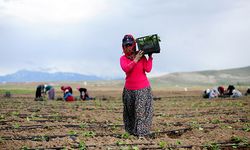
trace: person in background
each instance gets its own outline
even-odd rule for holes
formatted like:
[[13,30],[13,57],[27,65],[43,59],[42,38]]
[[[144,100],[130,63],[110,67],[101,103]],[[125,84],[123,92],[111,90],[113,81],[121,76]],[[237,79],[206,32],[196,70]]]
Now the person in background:
[[74,98],[71,92],[67,89],[64,91],[64,100],[68,102],[73,101],[74,101]]
[[45,84],[44,86],[45,88],[45,95],[46,95],[48,91],[48,99],[50,100],[54,100],[55,98],[55,91],[53,87],[54,86],[48,85]]
[[215,98],[219,97],[219,93],[220,94],[217,87],[215,87],[211,89],[209,95],[209,99]]
[[83,100],[92,100],[93,98],[89,96],[87,89],[85,88],[78,87],[77,89],[80,93],[80,98]]
[[234,85],[229,85],[225,93],[225,95],[229,96],[233,95],[233,90],[235,89]]
[[44,85],[42,84],[40,85],[38,85],[36,89],[36,93],[35,98],[42,98],[44,95]]
[[239,90],[235,89],[232,91],[232,95],[229,97],[233,98],[237,98],[242,97],[242,94]]
[[74,101],[73,92],[71,86],[61,86],[61,91],[62,89],[63,93],[64,100],[69,101]]
[[245,94],[245,96],[250,95],[250,88],[248,88]]
[[213,87],[215,88],[205,90],[203,93],[203,98],[207,98],[211,99],[214,98],[223,97],[224,93],[224,87],[223,86],[219,86],[217,87]]
[[203,98],[209,98],[210,90],[211,89],[207,89],[205,90],[204,90],[203,94]]
[[218,86],[218,88],[217,88],[219,93],[219,97],[223,97],[225,92],[225,90],[223,86]]
[[71,86],[61,86],[61,90],[65,93],[66,90],[68,90],[72,95],[73,93]]
[[123,111],[123,119],[125,127],[126,132],[133,135],[141,137],[145,136],[150,134],[151,124],[152,126],[153,110],[153,97],[151,89],[150,83],[146,75],[146,71],[148,74],[152,68],[152,63],[153,59],[152,54],[149,54],[147,59],[141,50],[136,53],[136,44],[135,40],[133,36],[129,34],[130,35],[125,35],[122,41],[122,47],[124,55],[120,57],[120,65],[122,69],[126,74],[125,83],[122,96],[124,110]]

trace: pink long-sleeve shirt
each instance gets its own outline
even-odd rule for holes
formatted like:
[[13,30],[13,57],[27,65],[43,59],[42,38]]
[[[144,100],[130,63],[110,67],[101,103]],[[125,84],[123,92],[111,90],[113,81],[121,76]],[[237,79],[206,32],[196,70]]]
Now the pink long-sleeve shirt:
[[149,80],[148,79],[146,75],[146,73],[150,72],[152,68],[152,62],[153,58],[151,57],[148,58],[148,59],[144,56],[136,63],[135,61],[128,59],[124,54],[120,59],[120,64],[122,69],[126,74],[125,88],[131,90],[137,90],[145,88],[150,86]]

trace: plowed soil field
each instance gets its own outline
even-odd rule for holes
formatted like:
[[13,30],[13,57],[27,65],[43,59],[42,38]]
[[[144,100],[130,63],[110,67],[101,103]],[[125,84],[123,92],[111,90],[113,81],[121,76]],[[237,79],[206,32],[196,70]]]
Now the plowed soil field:
[[122,91],[97,91],[90,93],[97,99],[86,101],[67,102],[56,100],[34,101],[34,95],[26,95],[18,94],[8,98],[1,95],[0,100],[0,149],[12,150],[17,149],[114,149],[209,149],[250,149],[250,96],[246,96],[237,99],[227,98],[219,98],[210,100],[201,98],[201,91],[190,91],[186,92],[174,91],[154,91],[154,115],[152,128],[152,132],[148,137],[140,138],[125,133],[122,119],[123,107],[121,96]]

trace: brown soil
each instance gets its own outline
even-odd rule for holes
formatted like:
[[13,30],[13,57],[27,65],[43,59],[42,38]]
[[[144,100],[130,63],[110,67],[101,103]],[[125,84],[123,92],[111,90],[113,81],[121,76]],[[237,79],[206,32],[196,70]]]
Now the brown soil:
[[242,149],[250,149],[249,145],[250,137],[250,97],[243,97],[238,99],[224,98],[212,99],[214,100],[202,99],[200,91],[191,91],[187,92],[175,91],[153,91],[156,98],[154,102],[154,116],[151,135],[144,138],[139,138],[131,135],[126,136],[123,126],[122,112],[123,107],[121,97],[121,91],[96,91],[92,93],[96,98],[96,100],[86,101],[77,101],[69,103],[62,101],[34,101],[33,95],[14,95],[10,98],[0,97],[0,149],[48,149],[79,149],[85,147],[89,149],[163,149],[167,148],[172,149],[212,149],[218,146],[222,149],[231,149],[235,148]]

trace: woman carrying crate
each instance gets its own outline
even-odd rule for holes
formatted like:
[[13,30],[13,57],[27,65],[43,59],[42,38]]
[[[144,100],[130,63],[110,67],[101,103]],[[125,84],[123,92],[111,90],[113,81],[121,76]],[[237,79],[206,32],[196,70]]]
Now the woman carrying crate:
[[124,107],[123,114],[123,118],[126,131],[131,134],[141,137],[149,134],[152,123],[153,113],[153,98],[149,81],[146,75],[146,71],[148,74],[152,68],[152,54],[149,54],[148,60],[144,55],[142,50],[136,52],[136,43],[134,37],[131,35],[125,35],[122,41],[122,46],[124,55],[120,57],[120,63],[122,70],[126,73],[125,85],[123,91],[123,95],[122,95]]

